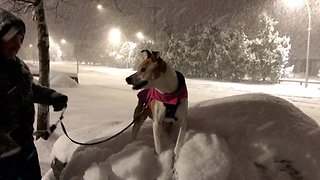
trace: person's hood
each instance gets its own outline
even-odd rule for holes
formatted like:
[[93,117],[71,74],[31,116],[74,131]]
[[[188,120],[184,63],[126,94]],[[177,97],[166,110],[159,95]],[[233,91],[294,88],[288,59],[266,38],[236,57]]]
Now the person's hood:
[[4,40],[7,40],[12,38],[15,34],[19,32],[20,33],[25,34],[26,28],[24,22],[19,18],[13,14],[2,8],[0,8],[0,38]]

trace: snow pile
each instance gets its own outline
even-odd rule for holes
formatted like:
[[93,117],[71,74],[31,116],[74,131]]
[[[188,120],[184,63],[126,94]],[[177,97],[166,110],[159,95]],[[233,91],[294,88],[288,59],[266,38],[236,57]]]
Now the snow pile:
[[[130,143],[130,132],[127,131],[111,141],[95,146],[82,146],[72,153],[65,153],[63,147],[70,147],[70,142],[63,136],[58,139],[53,149],[53,156],[58,157],[60,161],[69,161],[62,174],[61,179],[110,179],[114,180],[123,179],[135,179],[139,180],[160,179],[166,180],[174,178],[183,180],[206,179],[230,180],[234,179],[241,180],[251,180],[268,179],[272,180],[301,179],[309,180],[320,179],[319,167],[320,163],[320,131],[318,124],[293,105],[282,99],[264,94],[248,94],[211,100],[198,104],[189,110],[188,119],[188,131],[179,157],[174,163],[174,173],[171,168],[173,163],[172,156],[172,149],[165,150],[159,156],[155,154],[152,135],[152,126],[151,121],[146,121],[141,130],[137,140]],[[53,179],[50,170],[44,179]],[[104,132],[107,137],[112,133],[105,127]],[[83,137],[86,133],[79,131],[79,135]],[[168,139],[173,146],[175,142]]]
[[224,140],[219,138],[214,134],[210,134],[198,132],[193,132],[192,135],[188,134],[193,137],[187,141],[184,145],[184,147],[181,151],[180,156],[184,158],[178,160],[176,164],[176,168],[179,174],[179,179],[216,179],[221,180],[227,178],[231,168],[230,156],[228,146]]
[[50,86],[55,87],[62,87],[66,88],[77,87],[78,85],[75,80],[74,80],[66,74],[64,73],[52,73],[50,80]]
[[[303,179],[319,179],[320,177],[318,170],[320,158],[319,152],[320,148],[320,138],[319,127],[317,123],[293,105],[282,99],[263,94],[249,94],[218,99],[211,101],[204,102],[190,110],[189,115],[189,126],[193,129],[200,130],[206,132],[215,132],[219,137],[223,137],[227,141],[229,149],[232,155],[232,169],[230,173],[229,179],[247,180],[250,179],[297,179],[303,177]],[[290,178],[288,174],[294,174]]]

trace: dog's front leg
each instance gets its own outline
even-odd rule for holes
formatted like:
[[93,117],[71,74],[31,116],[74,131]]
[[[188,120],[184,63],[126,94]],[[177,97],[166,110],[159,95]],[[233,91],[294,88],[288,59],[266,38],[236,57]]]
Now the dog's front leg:
[[159,155],[161,151],[161,133],[162,129],[161,126],[162,122],[165,117],[166,108],[165,108],[164,104],[158,101],[153,101],[153,106],[152,110],[153,118],[153,130],[154,142],[156,153]]
[[135,140],[142,125],[145,120],[147,119],[149,111],[150,111],[149,109],[145,109],[143,106],[143,102],[139,101],[135,109],[134,114],[133,120],[134,122],[133,129],[132,127],[131,141],[133,141]]
[[178,118],[178,122],[180,127],[176,142],[176,144],[174,150],[175,158],[177,158],[180,151],[180,149],[184,141],[185,133],[186,133],[187,121],[187,116],[188,106],[188,102],[187,98],[183,98],[185,99],[182,99],[176,111],[176,117]]

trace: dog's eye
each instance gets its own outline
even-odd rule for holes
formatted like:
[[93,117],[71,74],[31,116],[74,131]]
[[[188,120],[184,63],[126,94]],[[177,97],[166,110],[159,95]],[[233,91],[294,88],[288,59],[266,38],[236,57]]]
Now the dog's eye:
[[146,71],[146,68],[140,68],[142,69],[139,71],[144,72]]

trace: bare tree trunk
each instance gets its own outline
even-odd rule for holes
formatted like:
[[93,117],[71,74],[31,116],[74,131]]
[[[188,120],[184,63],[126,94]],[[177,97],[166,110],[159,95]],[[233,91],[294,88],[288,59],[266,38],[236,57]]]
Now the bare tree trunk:
[[[45,11],[43,3],[43,0],[38,0],[35,7],[35,13],[37,26],[38,36],[38,40],[39,60],[39,84],[43,85],[44,86],[49,87],[49,79],[50,67],[49,46],[49,37],[46,22],[45,15]],[[47,105],[38,105],[37,124],[37,130],[47,130],[49,123],[49,106]],[[38,136],[35,138],[37,139],[40,137]]]

